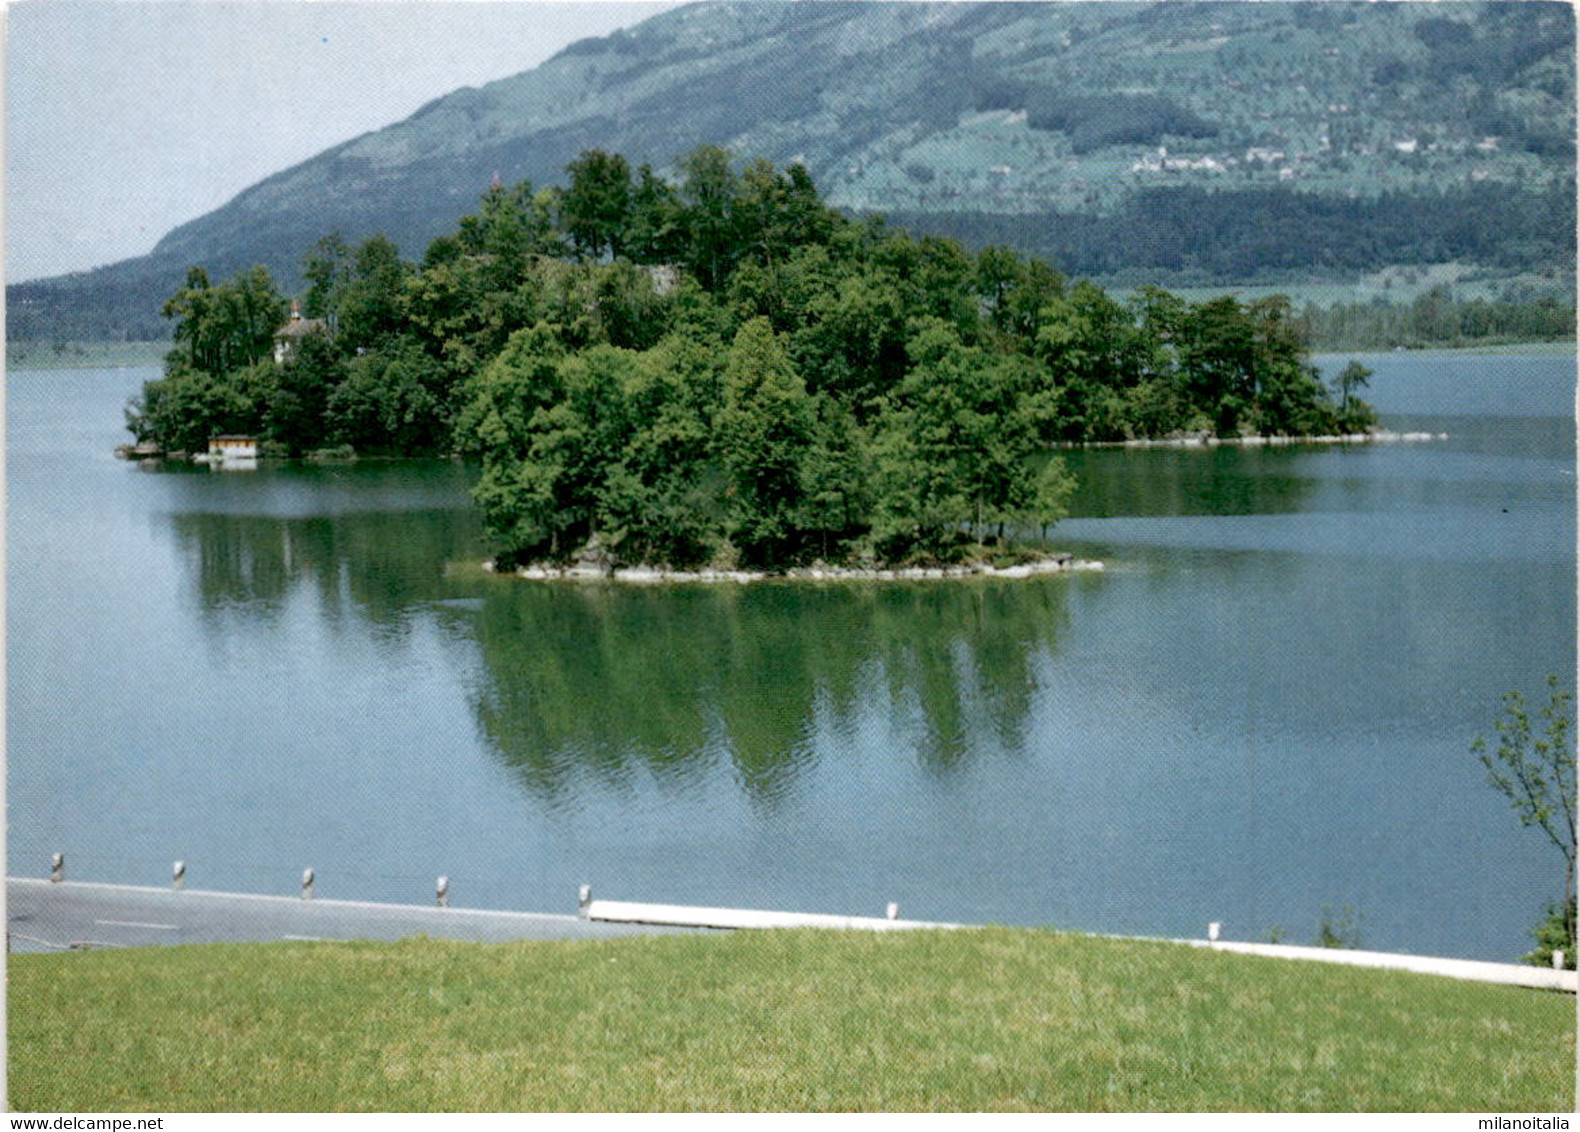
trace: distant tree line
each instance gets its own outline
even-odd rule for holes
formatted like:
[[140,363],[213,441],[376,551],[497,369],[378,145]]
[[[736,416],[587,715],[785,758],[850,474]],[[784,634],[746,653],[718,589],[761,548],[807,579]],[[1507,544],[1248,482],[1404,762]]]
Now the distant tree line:
[[303,315],[323,322],[276,365],[270,348],[287,306],[261,268],[215,286],[196,268],[165,308],[177,327],[164,378],[148,383],[127,414],[137,439],[192,451],[220,432],[258,433],[281,455],[344,447],[371,454],[468,454],[482,463],[475,496],[506,560],[567,556],[594,539],[629,562],[780,564],[811,559],[950,560],[977,543],[1047,526],[1063,515],[1072,485],[1055,445],[1189,432],[1303,434],[1364,429],[1374,415],[1352,392],[1364,375],[1330,391],[1310,365],[1288,300],[1220,298],[1194,304],[1152,287],[1124,302],[999,245],[972,254],[950,239],[913,236],[876,218],[853,220],[824,205],[805,169],[755,162],[737,170],[726,151],[705,146],[684,157],[676,184],[597,150],[570,162],[565,189],[494,185],[479,208],[411,265],[381,236],[350,246],[334,235],[319,241],[304,266]]
[[972,75],[969,91],[971,108],[979,112],[993,110],[1024,110],[1029,128],[1067,133],[1074,154],[1086,154],[1106,146],[1135,144],[1156,145],[1168,137],[1206,138],[1218,135],[1218,127],[1160,95],[1113,92],[1085,96],[1041,88],[1034,84],[992,75]]
[[1549,295],[1520,300],[1455,299],[1450,288],[1441,285],[1425,291],[1408,303],[1391,303],[1381,299],[1360,303],[1336,303],[1324,309],[1309,303],[1296,318],[1303,335],[1315,350],[1340,350],[1391,349],[1397,347],[1450,347],[1493,343],[1568,339],[1575,335],[1576,315],[1574,304]]
[[1505,186],[1475,183],[1436,193],[1394,192],[1351,199],[1281,187],[1220,192],[1184,186],[1139,190],[1109,216],[1069,213],[894,212],[891,221],[949,236],[971,246],[1007,244],[1039,256],[1072,273],[1103,276],[1136,269],[1184,274],[1202,283],[1252,281],[1270,272],[1314,274],[1369,271],[1390,264],[1423,264],[1462,261],[1507,267],[1574,262],[1575,204],[1572,182],[1539,191],[1512,192]]

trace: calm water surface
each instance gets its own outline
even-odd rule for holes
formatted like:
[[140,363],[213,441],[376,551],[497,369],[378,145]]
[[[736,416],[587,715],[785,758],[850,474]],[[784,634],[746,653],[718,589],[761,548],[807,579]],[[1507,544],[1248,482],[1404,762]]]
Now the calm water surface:
[[1386,425],[1450,434],[1429,444],[1204,452],[1103,450],[1071,454],[1083,489],[1056,542],[1110,564],[1105,574],[1029,581],[638,589],[539,585],[489,577],[462,464],[378,463],[237,473],[147,469],[114,460],[124,402],[152,370],[18,371],[8,375],[8,871],[42,876],[52,851],[67,852],[73,878],[160,885],[181,857],[194,887],[289,893],[311,865],[323,897],[425,902],[442,872],[458,905],[570,912],[580,882],[611,898],[877,914],[892,899],[912,918],[1053,925],[1090,931],[1198,935],[1215,919],[1232,938],[1312,939],[1325,912],[1356,915],[1367,947],[1510,960],[1530,947],[1527,931],[1562,883],[1556,853],[1486,783],[1469,743],[1492,729],[1503,691],[1540,696],[1547,673],[1575,682],[1574,357],[1387,356],[1367,359]]

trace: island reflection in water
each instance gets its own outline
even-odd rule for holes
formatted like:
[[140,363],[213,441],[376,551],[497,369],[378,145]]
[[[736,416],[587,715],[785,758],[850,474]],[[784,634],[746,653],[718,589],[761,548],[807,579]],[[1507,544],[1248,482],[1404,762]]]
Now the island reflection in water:
[[386,641],[407,632],[414,618],[434,614],[476,645],[484,673],[472,699],[487,744],[533,794],[551,803],[596,785],[619,789],[638,769],[668,788],[701,780],[725,760],[738,787],[756,804],[773,804],[816,764],[811,735],[820,725],[838,731],[864,712],[879,710],[897,731],[914,737],[914,757],[929,769],[948,772],[979,747],[984,736],[1009,753],[1023,748],[1039,658],[1052,657],[1067,619],[1068,578],[1013,580],[959,579],[942,583],[770,582],[648,586],[589,582],[534,583],[507,578],[458,580],[475,566],[477,529],[468,512],[434,510],[400,513],[369,512],[307,517],[183,513],[170,516],[208,617],[243,609],[266,620],[280,615],[297,587],[310,591],[325,621],[361,617]]

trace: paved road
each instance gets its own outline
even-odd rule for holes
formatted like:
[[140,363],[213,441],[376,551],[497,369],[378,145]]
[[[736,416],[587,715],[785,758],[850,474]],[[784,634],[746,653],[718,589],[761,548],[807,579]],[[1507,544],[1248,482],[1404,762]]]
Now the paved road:
[[190,943],[295,940],[397,939],[425,933],[431,937],[486,942],[532,939],[604,938],[685,930],[657,926],[593,922],[572,916],[397,905],[126,886],[8,877],[6,883],[8,935],[11,951],[55,950],[82,943],[118,946],[148,946]]
[[[425,933],[431,937],[486,942],[532,939],[588,939],[711,929],[584,919],[573,916],[381,904],[69,882],[7,877],[8,943],[13,951],[54,950],[82,944],[127,947],[188,943],[299,940],[397,939]],[[1162,941],[1291,959],[1393,969],[1576,993],[1577,972],[1464,960],[1197,939]],[[592,901],[591,914],[679,920],[735,926],[770,926],[763,919],[803,922],[841,918]],[[840,926],[886,928],[936,926],[882,920],[842,918]]]

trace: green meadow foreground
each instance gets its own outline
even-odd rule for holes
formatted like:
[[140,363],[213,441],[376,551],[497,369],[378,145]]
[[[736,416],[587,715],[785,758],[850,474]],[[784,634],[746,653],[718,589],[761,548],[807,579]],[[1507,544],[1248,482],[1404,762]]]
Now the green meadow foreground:
[[9,957],[9,1083],[12,1108],[31,1111],[338,1110],[1573,1110],[1576,1000],[1567,995],[1132,942],[1023,930],[875,934],[796,931],[487,946],[440,941],[202,946]]

